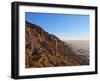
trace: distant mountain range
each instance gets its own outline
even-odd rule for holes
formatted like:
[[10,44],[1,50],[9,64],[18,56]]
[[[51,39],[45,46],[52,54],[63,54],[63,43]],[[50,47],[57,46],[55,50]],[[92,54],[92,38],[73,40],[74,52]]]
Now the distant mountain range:
[[68,44],[61,40],[56,36],[52,34],[50,34],[39,26],[32,23],[30,23],[26,21],[25,24],[25,66],[26,68],[41,67],[49,67],[64,66],[76,66],[85,65],[89,65],[89,59],[84,56],[85,55],[80,55],[75,52]]

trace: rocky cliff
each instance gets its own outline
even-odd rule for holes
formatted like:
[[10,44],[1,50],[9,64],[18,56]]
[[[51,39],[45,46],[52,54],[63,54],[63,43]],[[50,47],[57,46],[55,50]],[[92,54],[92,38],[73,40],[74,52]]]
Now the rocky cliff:
[[41,29],[43,28],[39,26],[28,22],[26,20],[25,25],[25,66],[26,68],[39,67],[48,67],[63,66],[73,66],[84,65],[88,65],[89,63],[89,61],[85,56],[81,55],[75,53],[71,47],[61,40],[56,36],[52,34],[50,34],[43,29]]

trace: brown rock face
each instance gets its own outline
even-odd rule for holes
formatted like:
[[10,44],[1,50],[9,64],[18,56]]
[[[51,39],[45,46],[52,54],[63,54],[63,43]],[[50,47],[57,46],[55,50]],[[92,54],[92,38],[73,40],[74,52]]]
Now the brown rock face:
[[52,34],[50,34],[41,28],[41,27],[34,24],[32,24],[26,21],[25,28],[25,47],[26,45],[25,50],[25,66],[26,68],[41,67],[48,67],[63,66],[73,66],[84,65],[88,65],[89,63],[89,61],[85,56],[76,54],[72,49],[71,47],[65,44],[65,42],[61,41],[59,38]]

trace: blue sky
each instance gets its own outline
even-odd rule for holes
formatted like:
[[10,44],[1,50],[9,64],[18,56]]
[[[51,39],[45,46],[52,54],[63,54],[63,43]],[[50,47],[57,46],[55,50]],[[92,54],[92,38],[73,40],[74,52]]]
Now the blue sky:
[[36,24],[40,26],[45,30],[50,33],[52,33],[60,38],[60,39],[65,40],[89,40],[89,16],[87,15],[80,15],[64,14],[58,14],[42,13],[38,13],[26,12],[25,15],[25,20],[32,23]]

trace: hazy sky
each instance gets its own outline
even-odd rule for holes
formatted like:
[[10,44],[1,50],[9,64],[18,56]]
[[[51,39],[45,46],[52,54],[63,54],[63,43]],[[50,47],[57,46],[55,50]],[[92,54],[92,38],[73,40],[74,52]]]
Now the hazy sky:
[[87,15],[79,15],[63,14],[56,14],[40,13],[36,13],[26,12],[25,15],[25,20],[26,20],[32,23],[36,24],[40,26],[45,30],[50,33],[52,33],[57,36],[61,39],[66,40],[89,40],[89,16]]

